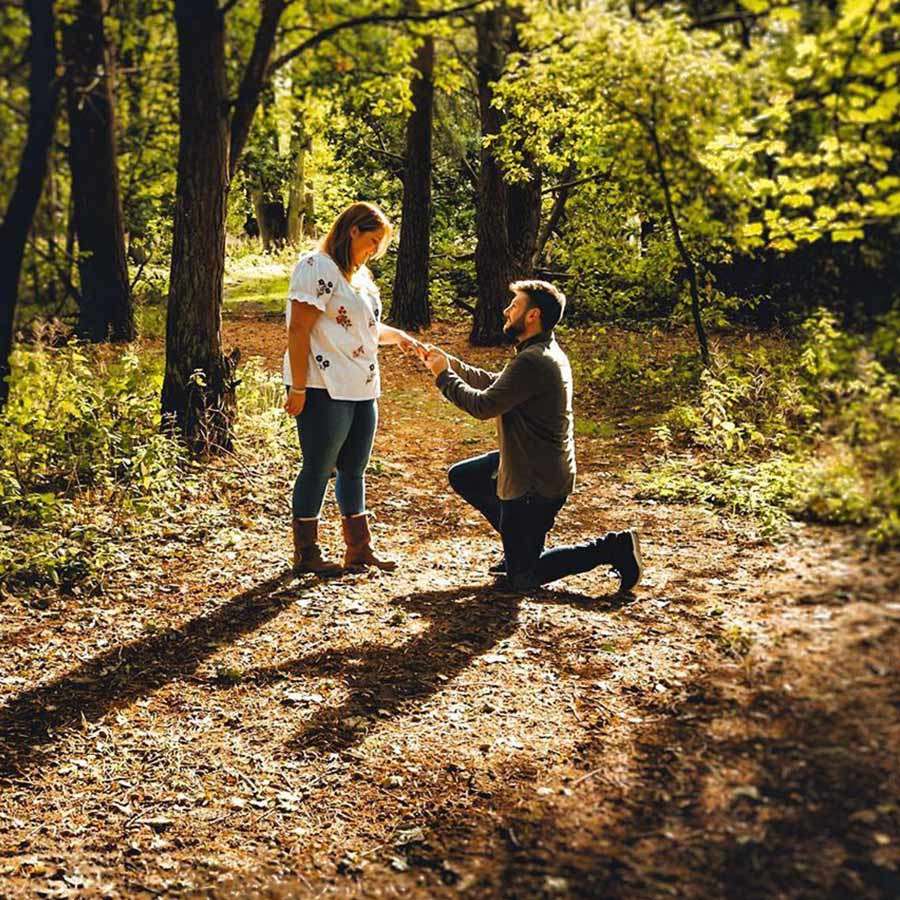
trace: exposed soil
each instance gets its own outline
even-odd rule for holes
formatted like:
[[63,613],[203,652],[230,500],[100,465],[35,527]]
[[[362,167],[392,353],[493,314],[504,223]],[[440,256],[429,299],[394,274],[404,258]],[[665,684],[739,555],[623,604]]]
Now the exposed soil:
[[[41,612],[0,605],[0,694],[0,892],[5,896],[253,896],[886,898],[900,896],[900,680],[900,560],[897,555],[868,556],[854,530],[798,526],[792,539],[774,546],[758,540],[746,523],[709,509],[637,500],[633,473],[654,464],[653,444],[638,429],[578,441],[579,482],[551,537],[557,543],[634,525],[642,529],[647,578],[631,598],[616,597],[615,580],[599,570],[520,598],[498,592],[486,573],[499,548],[487,525],[448,491],[446,468],[455,460],[494,448],[493,425],[473,421],[444,401],[413,362],[388,349],[383,355],[385,393],[368,491],[378,549],[402,563],[395,574],[370,573],[321,582],[290,577],[286,496],[292,472],[246,484],[247,503],[206,539],[171,538],[146,547],[146,566],[115,573],[101,597],[66,599]],[[282,326],[271,318],[229,320],[226,339],[278,369],[283,348]],[[504,351],[470,351],[459,328],[438,326],[430,338],[481,364],[502,363]],[[323,525],[327,547],[339,552],[339,515],[329,499]]]

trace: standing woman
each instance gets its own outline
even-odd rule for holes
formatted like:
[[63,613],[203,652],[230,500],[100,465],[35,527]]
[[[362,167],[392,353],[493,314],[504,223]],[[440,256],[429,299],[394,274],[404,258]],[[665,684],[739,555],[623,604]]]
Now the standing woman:
[[284,409],[296,419],[303,464],[294,486],[292,500],[294,557],[293,568],[296,573],[339,574],[341,565],[323,559],[318,541],[318,521],[328,481],[336,469],[335,495],[342,515],[345,544],[344,567],[376,566],[390,572],[397,563],[377,558],[372,550],[365,503],[365,475],[377,423],[377,399],[380,395],[378,345],[395,344],[408,351],[416,351],[420,344],[403,331],[381,324],[380,294],[365,263],[384,254],[392,234],[392,227],[380,208],[361,202],[350,205],[338,217],[316,251],[302,254],[292,273],[286,312],[288,346],[284,362],[284,377],[288,392]]

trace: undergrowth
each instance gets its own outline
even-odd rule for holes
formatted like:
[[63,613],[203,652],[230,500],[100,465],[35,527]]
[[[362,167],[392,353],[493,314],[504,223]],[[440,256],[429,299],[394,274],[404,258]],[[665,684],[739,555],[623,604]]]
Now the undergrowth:
[[769,536],[781,533],[792,517],[824,523],[866,525],[871,539],[879,546],[900,545],[900,382],[895,372],[897,340],[896,320],[886,321],[871,342],[840,332],[831,313],[821,311],[804,324],[802,340],[793,348],[780,348],[776,355],[760,343],[748,351],[716,356],[711,367],[702,373],[693,398],[669,408],[655,434],[664,455],[662,462],[640,478],[641,494],[658,499],[710,503],[753,518]]
[[56,348],[40,334],[34,343],[19,346],[13,354],[10,398],[0,418],[0,586],[6,591],[36,592],[48,586],[77,591],[102,590],[103,574],[130,563],[134,552],[140,552],[140,536],[162,528],[184,529],[193,509],[198,519],[212,510],[208,499],[224,497],[231,481],[237,490],[245,486],[253,461],[277,460],[289,452],[291,436],[279,404],[282,390],[278,378],[266,373],[257,360],[242,366],[238,400],[237,449],[232,457],[204,467],[191,460],[180,442],[160,430],[159,402],[164,363],[159,350],[95,348],[72,343]]

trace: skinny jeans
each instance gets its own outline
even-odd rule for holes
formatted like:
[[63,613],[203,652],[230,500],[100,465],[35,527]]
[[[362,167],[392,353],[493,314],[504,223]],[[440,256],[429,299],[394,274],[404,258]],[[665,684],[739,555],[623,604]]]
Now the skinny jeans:
[[377,424],[377,404],[375,400],[350,401],[332,399],[324,388],[307,388],[304,410],[295,418],[302,455],[302,465],[294,485],[292,497],[293,518],[317,518],[321,512],[328,481],[335,474],[335,496],[342,515],[349,516],[365,513],[365,471],[370,457]]
[[479,511],[500,535],[503,547],[508,581],[515,587],[525,589],[535,587],[569,575],[588,571],[608,561],[595,539],[574,545],[545,549],[546,534],[552,529],[557,514],[567,498],[546,498],[536,494],[527,494],[511,500],[499,500],[496,490],[496,480],[499,463],[499,452],[495,451],[454,464],[447,473],[451,486],[460,496]]

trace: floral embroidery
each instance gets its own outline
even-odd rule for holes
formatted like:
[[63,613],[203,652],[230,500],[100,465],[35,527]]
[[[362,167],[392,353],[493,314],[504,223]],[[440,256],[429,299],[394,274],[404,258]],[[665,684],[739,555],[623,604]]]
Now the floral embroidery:
[[342,304],[339,308],[336,318],[337,323],[347,330],[349,330],[352,326],[352,322],[345,308]]
[[365,348],[361,345],[355,349],[352,353],[352,358],[357,359],[365,355]]
[[326,282],[323,278],[319,278],[317,292],[316,294],[317,298],[326,295],[331,294],[333,290],[333,282],[330,281]]
[[330,365],[330,361],[320,354],[315,356],[315,359],[319,369],[325,371]]
[[376,368],[375,364],[370,364],[369,369],[369,374],[365,383],[368,384],[374,381],[375,377],[375,372]]

